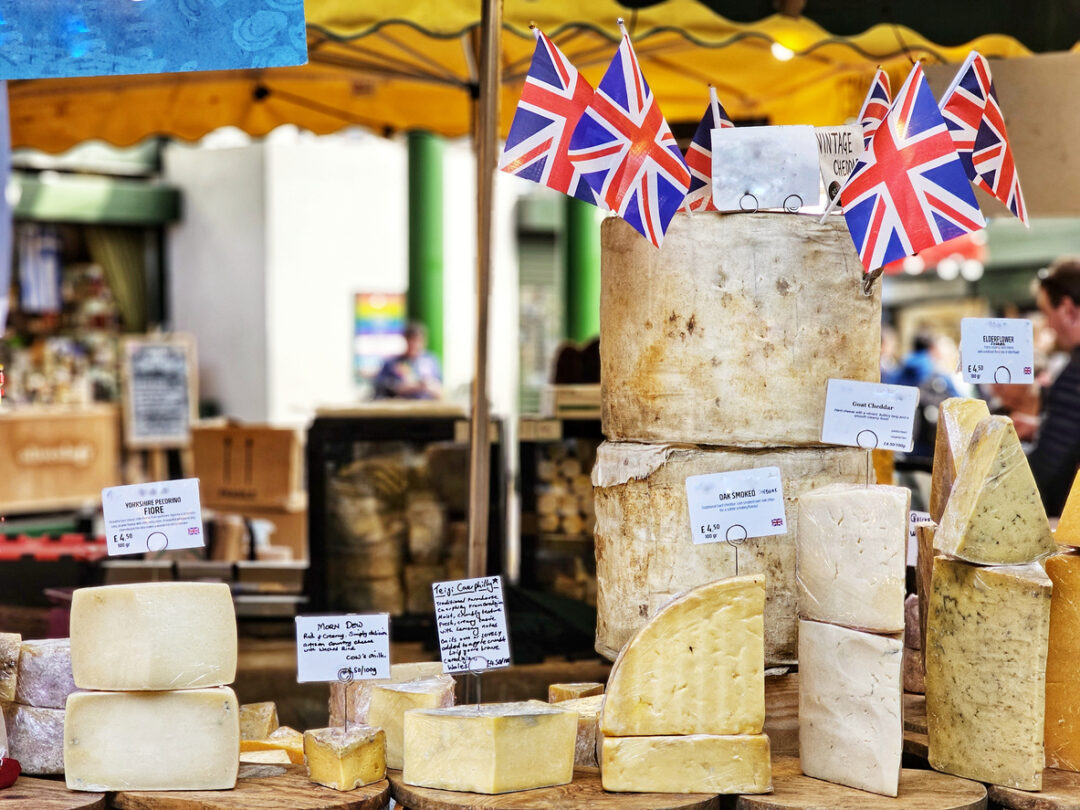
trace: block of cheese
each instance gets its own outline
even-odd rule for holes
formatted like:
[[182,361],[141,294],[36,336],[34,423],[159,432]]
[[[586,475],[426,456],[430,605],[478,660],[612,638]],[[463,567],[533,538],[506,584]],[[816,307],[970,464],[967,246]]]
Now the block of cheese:
[[548,690],[548,702],[552,703],[604,694],[604,684],[596,682],[581,682],[579,683],[560,683],[550,684]]
[[385,735],[382,729],[360,724],[346,730],[342,728],[328,728],[305,731],[304,736],[304,750],[309,777],[313,782],[342,791],[346,791],[384,779],[386,770],[386,756]]
[[916,587],[919,604],[919,618],[920,648],[925,651],[926,639],[926,623],[928,611],[928,605],[934,558],[939,553],[934,542],[938,525],[931,523],[917,525],[915,529],[918,547],[918,555],[916,571]]
[[566,784],[572,780],[579,713],[537,701],[528,701],[437,709],[419,709],[408,712],[404,720],[405,763],[402,778],[406,784],[448,790],[493,794]]
[[802,772],[808,776],[887,796],[896,797],[901,768],[903,733],[902,715],[903,689],[902,675],[903,645],[901,637],[868,633],[834,625],[800,620],[799,655],[799,749]]
[[1073,483],[1054,533],[1055,540],[1058,544],[1073,547],[1080,547],[1080,474],[1078,474]]
[[23,772],[28,775],[55,775],[64,773],[64,733],[65,713],[63,709],[40,708],[5,702],[1,704],[8,741],[8,756],[19,761]]
[[84,588],[74,591],[71,610],[72,664],[75,682],[81,689],[127,691],[189,689],[229,684],[236,678],[237,636],[235,613],[229,587],[222,583],[160,582]]
[[16,682],[15,702],[36,707],[60,709],[64,708],[67,696],[76,690],[72,674],[71,649],[69,638],[23,641],[20,649],[18,671]]
[[863,270],[844,223],[773,214],[694,217],[678,213],[669,225],[662,250],[656,250],[622,219],[605,220],[602,225],[600,317],[603,434],[612,439],[733,446],[783,446],[819,444],[826,382],[830,378],[879,381],[881,292],[866,297],[861,290]]
[[764,734],[721,736],[696,734],[675,736],[603,737],[601,744],[601,777],[604,791],[616,792],[735,794],[758,794],[770,792],[772,788],[769,738]]
[[280,726],[275,701],[264,702],[241,705],[239,717],[241,740],[252,740],[265,739]]
[[986,402],[980,399],[955,397],[946,399],[939,405],[929,508],[931,519],[935,522],[940,522],[947,501],[952,489],[958,469],[977,424],[990,415]]
[[628,736],[696,734],[724,735],[761,733],[764,721],[763,611],[765,600],[765,577],[759,574],[720,580],[695,588],[666,605],[627,643],[610,672],[601,721],[602,734],[609,736]]
[[599,729],[600,717],[604,699],[604,695],[593,695],[585,697],[559,701],[559,708],[576,711],[578,715],[578,729],[575,750],[575,767],[598,767],[598,745],[600,734]]
[[281,764],[286,765],[293,764],[290,756],[286,751],[278,749],[268,750],[239,752],[239,762],[242,764]]
[[797,536],[797,575],[799,612],[802,617],[878,632],[903,632],[907,541],[910,492],[907,488],[881,485],[871,486],[835,484],[800,495]]
[[944,554],[974,563],[986,565],[1024,564],[1045,557],[1057,550],[1034,478],[1011,420],[1003,416],[991,416],[982,420],[974,431],[945,508],[935,542]]
[[904,693],[925,694],[925,673],[922,656],[922,651],[909,648],[905,646],[903,658],[903,689]]
[[226,687],[164,692],[79,692],[69,696],[64,725],[64,764],[68,789],[88,791],[133,790],[199,790],[232,789],[235,785],[239,762],[239,706],[234,692]]
[[385,754],[387,767],[400,770],[403,766],[404,744],[403,722],[405,712],[414,709],[441,708],[454,706],[455,682],[451,676],[442,675],[435,678],[407,682],[375,685],[372,690],[370,709],[367,722],[372,726],[382,728],[385,732]]
[[22,639],[20,634],[12,633],[0,633],[0,700],[7,701],[12,701],[15,697],[18,668]]
[[1080,772],[1080,657],[1080,554],[1070,552],[1053,555],[1045,561],[1046,572],[1053,584],[1051,600],[1047,659],[1046,664],[1045,742],[1047,767]]
[[979,781],[1028,790],[1041,790],[1044,761],[1044,726],[1045,680],[1052,584],[1041,565],[982,567],[940,556],[935,559],[927,624],[926,661],[926,704],[929,740],[929,763],[936,770]]
[[685,484],[687,476],[771,466],[778,466],[784,486],[784,508],[788,523],[788,534],[746,540],[738,549],[738,573],[766,575],[765,660],[768,666],[795,663],[797,654],[796,538],[798,530],[798,500],[803,493],[831,483],[865,483],[868,460],[867,451],[841,447],[744,451],[716,448],[605,442],[599,447],[593,473],[595,489],[597,582],[597,651],[613,660],[632,635],[667,602],[678,594],[701,584],[736,575],[735,550],[725,542],[694,545],[692,539]]
[[302,733],[288,726],[280,726],[266,738],[253,740],[241,739],[238,747],[241,752],[268,750],[280,750],[286,752],[294,764],[304,764],[304,741]]
[[331,727],[342,727],[346,725],[345,719],[346,697],[348,698],[348,725],[361,724],[368,724],[368,716],[372,691],[375,685],[387,683],[399,683],[436,677],[443,675],[443,667],[440,661],[391,664],[391,678],[355,681],[346,685],[339,682],[330,682],[329,723]]

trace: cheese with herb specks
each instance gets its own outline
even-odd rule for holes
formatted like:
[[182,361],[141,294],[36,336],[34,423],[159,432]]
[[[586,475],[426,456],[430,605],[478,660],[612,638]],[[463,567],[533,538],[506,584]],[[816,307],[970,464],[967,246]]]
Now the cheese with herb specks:
[[952,489],[959,466],[978,422],[990,415],[986,402],[980,399],[955,397],[946,399],[939,405],[929,509],[932,521],[939,522]]

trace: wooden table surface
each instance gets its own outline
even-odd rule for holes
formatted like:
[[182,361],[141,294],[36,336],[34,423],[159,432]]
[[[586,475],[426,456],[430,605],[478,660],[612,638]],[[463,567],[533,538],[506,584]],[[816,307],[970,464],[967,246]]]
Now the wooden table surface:
[[6,810],[106,810],[105,794],[72,791],[68,790],[63,780],[54,780],[20,776],[13,785],[0,791],[0,805]]
[[988,794],[992,802],[1010,810],[1080,810],[1080,773],[1047,768],[1043,773],[1043,786],[1041,791],[1037,793],[994,785],[988,785]]

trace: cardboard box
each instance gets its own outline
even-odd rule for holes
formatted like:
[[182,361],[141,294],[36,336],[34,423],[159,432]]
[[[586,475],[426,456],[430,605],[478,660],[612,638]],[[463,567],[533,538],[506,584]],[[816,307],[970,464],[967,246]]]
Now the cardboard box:
[[268,539],[273,547],[286,547],[292,551],[292,561],[301,562],[309,560],[308,543],[308,515],[305,494],[288,508],[278,509],[259,509],[253,508],[237,509],[213,508],[218,513],[214,531],[222,530],[222,534],[214,540],[212,557],[217,560],[232,562],[248,559],[249,550],[246,527],[236,517],[254,520],[264,520],[273,524],[274,530]]
[[303,445],[301,433],[294,429],[255,425],[200,425],[192,430],[192,440],[195,477],[199,478],[202,505],[222,511],[232,511],[252,508],[265,509],[269,508],[284,509],[296,507],[304,498]]

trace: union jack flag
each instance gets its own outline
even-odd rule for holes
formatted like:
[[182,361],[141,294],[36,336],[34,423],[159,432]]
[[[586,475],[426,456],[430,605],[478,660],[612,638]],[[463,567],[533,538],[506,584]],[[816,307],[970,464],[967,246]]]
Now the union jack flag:
[[620,22],[623,36],[621,44],[571,137],[569,157],[601,201],[659,248],[662,243],[668,224],[685,197],[691,178],[678,146],[642,73],[628,35]]
[[685,157],[691,176],[689,191],[679,211],[717,211],[712,199],[712,173],[711,130],[718,128],[730,128],[734,126],[717,98],[715,88],[710,86],[710,102],[696,130]]
[[999,105],[988,62],[982,55],[972,50],[940,102],[940,108],[968,176],[973,183],[999,200],[1027,226],[1028,217],[1001,109]]
[[500,169],[596,205],[596,196],[567,157],[570,136],[593,95],[593,89],[553,42],[536,28],[536,46],[500,162]]
[[985,224],[964,169],[919,63],[915,65],[841,193],[845,219],[865,269],[869,271],[933,245],[982,228]]
[[858,117],[864,132],[864,144],[867,145],[888,112],[891,104],[890,82],[887,74],[883,69],[878,68]]

